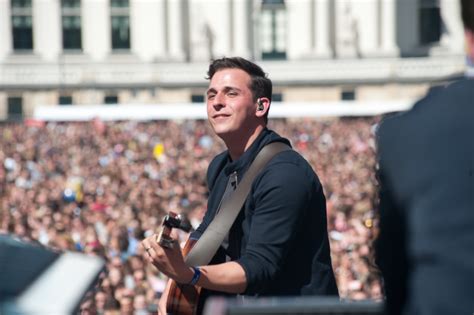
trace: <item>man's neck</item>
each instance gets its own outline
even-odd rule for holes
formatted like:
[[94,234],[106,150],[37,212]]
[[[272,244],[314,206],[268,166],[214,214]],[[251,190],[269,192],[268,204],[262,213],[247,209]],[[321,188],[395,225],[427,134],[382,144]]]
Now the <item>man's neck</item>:
[[244,153],[254,142],[260,134],[265,128],[264,126],[258,126],[253,132],[245,136],[241,135],[231,136],[225,139],[223,139],[228,149],[230,155],[233,161],[235,161],[241,157]]

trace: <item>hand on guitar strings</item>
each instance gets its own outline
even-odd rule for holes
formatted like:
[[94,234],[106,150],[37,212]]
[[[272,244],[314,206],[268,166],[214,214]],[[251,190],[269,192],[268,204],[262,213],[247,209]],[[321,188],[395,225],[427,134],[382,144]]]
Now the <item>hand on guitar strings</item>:
[[154,265],[159,270],[164,274],[173,279],[179,283],[189,283],[193,277],[194,273],[193,269],[189,267],[185,264],[183,255],[180,247],[178,241],[174,240],[170,248],[162,247],[158,242],[158,235],[154,234],[142,240],[141,245],[144,249],[144,258]]

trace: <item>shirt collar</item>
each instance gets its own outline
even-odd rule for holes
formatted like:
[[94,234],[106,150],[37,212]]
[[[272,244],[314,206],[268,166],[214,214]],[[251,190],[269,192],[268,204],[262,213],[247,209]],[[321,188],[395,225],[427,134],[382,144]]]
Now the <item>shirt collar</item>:
[[246,168],[247,165],[251,162],[258,152],[260,147],[261,143],[269,131],[266,127],[257,137],[255,140],[239,159],[232,161],[229,153],[228,158],[228,164],[225,169],[225,172],[227,175],[235,171],[239,172]]

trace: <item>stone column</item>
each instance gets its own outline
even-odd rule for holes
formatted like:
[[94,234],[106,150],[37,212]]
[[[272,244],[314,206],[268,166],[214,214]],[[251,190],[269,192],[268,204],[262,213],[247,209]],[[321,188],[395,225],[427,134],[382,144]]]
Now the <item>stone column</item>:
[[102,61],[106,59],[111,50],[111,25],[110,6],[109,1],[86,0],[82,0],[82,11],[81,9],[82,17],[82,32],[84,53],[88,54],[93,61]]
[[43,59],[49,61],[55,61],[62,50],[62,30],[60,0],[43,0],[41,1],[32,1],[33,19],[33,51]]
[[386,56],[395,56],[399,54],[399,50],[396,44],[396,6],[395,0],[381,0],[381,33],[381,53]]
[[11,14],[10,1],[0,1],[0,63],[11,53],[13,48],[12,39],[13,41],[12,35]]
[[329,17],[330,13],[329,6],[329,0],[314,0],[314,7],[313,5],[314,12],[313,14],[314,18],[314,24],[315,28],[314,33],[315,38],[314,39],[314,54],[318,57],[324,58],[328,58],[332,56],[333,52],[331,52],[330,43],[330,35],[329,37],[330,32]]
[[233,55],[245,57],[249,58],[250,54],[250,47],[248,46],[249,40],[249,33],[253,26],[247,23],[248,19],[247,14],[247,5],[246,0],[234,0],[233,3],[234,20],[233,27],[233,34],[231,34],[233,41]]
[[459,1],[445,0],[440,0],[440,9],[441,17],[446,28],[442,35],[440,42],[441,46],[445,49],[452,53],[457,53],[462,54],[465,52],[464,47],[464,30],[461,18],[460,17],[460,6]]
[[311,55],[314,45],[313,40],[314,32],[314,28],[311,22],[313,21],[312,11],[308,8],[313,4],[309,1],[293,0],[285,1],[287,26],[286,31],[286,45],[285,49],[288,60],[304,58]]
[[353,58],[357,56],[357,28],[354,27],[358,26],[354,23],[356,20],[354,14],[353,7],[354,3],[348,0],[331,0],[335,2],[335,45],[336,53],[337,57],[344,58]]
[[151,1],[147,0],[136,0],[130,2],[130,20],[131,42],[131,48],[134,54],[144,61],[151,61],[156,58],[162,58],[165,54],[165,38],[164,34],[165,30],[162,24],[162,18],[156,18],[163,16],[164,0],[158,0]]
[[179,60],[184,60],[185,54],[183,44],[183,26],[184,24],[182,20],[182,5],[181,1],[171,0],[167,3],[168,12],[168,16],[167,35],[169,46],[169,55],[170,59]]

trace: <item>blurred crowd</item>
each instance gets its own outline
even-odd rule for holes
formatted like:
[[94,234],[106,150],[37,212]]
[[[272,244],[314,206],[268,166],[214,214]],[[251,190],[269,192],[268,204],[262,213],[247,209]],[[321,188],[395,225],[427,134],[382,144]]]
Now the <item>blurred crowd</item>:
[[[136,121],[108,122],[95,120],[75,123],[31,122],[0,125],[0,196],[0,233],[7,233],[58,251],[77,251],[106,258],[106,267],[97,285],[81,306],[85,314],[149,314],[155,312],[157,303],[166,281],[165,277],[142,258],[143,249],[138,243],[146,236],[159,231],[163,216],[170,211],[181,213],[193,227],[197,227],[206,209],[207,190],[205,180],[207,167],[212,157],[224,149],[223,143],[212,134],[206,121],[194,120],[140,122]],[[374,142],[374,129],[378,118],[352,118],[306,119],[271,120],[269,127],[291,140],[293,147],[309,160],[323,184],[327,201],[328,221],[332,258],[341,297],[347,299],[381,299],[379,275],[373,264],[372,242],[376,233],[376,192]],[[187,235],[182,231],[180,236],[184,241]]]

